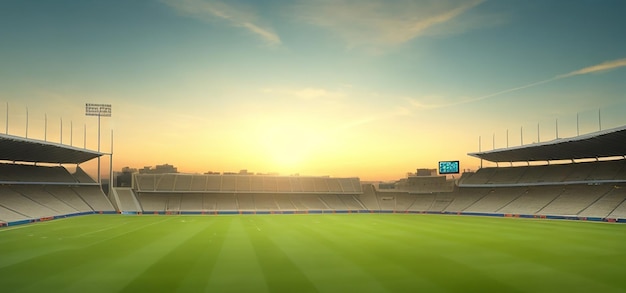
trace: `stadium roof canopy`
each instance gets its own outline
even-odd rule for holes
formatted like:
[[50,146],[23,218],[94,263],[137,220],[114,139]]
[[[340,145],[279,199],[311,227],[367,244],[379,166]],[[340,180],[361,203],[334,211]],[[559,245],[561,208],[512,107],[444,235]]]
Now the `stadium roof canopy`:
[[103,153],[46,141],[25,138],[4,134],[0,134],[0,160],[41,163],[68,163],[77,164],[85,162],[103,155]]
[[545,142],[481,152],[468,153],[468,155],[493,162],[517,162],[540,161],[569,160],[575,159],[600,158],[622,156],[626,156],[626,126],[591,133],[570,138],[561,138]]

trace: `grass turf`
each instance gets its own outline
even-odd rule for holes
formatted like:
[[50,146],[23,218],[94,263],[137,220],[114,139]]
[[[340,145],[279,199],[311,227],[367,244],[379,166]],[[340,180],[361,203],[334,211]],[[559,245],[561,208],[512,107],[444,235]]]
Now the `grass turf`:
[[100,215],[79,217],[0,229],[0,291],[5,292],[458,292],[626,292],[626,248],[626,225],[564,221],[455,216],[380,214],[347,215],[145,216]]

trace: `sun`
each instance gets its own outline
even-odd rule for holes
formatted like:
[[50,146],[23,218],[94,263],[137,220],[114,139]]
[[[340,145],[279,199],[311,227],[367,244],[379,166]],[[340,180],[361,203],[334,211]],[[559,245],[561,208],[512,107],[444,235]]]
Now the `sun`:
[[272,160],[276,166],[282,169],[292,169],[297,167],[307,161],[307,157],[306,150],[302,149],[301,145],[290,143],[284,143],[286,144],[278,145],[274,146],[270,151]]
[[285,172],[299,172],[312,162],[312,157],[316,152],[323,141],[322,136],[318,131],[309,127],[299,127],[298,125],[283,123],[266,128],[261,139],[264,152],[268,156],[266,159],[272,164],[276,171]]

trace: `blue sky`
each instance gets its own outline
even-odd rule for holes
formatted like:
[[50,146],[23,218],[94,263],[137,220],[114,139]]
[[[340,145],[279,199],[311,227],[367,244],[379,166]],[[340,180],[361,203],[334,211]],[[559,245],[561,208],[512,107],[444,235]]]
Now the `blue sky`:
[[[540,123],[540,141],[554,139],[554,122],[559,119],[560,137],[576,135],[577,112],[584,132],[597,131],[597,111],[601,109],[604,128],[624,125],[626,105],[626,39],[624,35],[626,4],[622,1],[378,1],[207,1],[203,0],[123,1],[59,1],[3,0],[0,5],[0,99],[9,105],[10,134],[24,135],[25,107],[29,108],[30,136],[60,141],[61,122],[66,130],[71,122],[76,131],[63,131],[63,141],[83,141],[82,127],[87,128],[87,146],[94,149],[95,121],[84,116],[84,103],[91,102],[113,104],[113,117],[103,120],[103,129],[115,131],[115,169],[171,163],[184,172],[229,171],[277,172],[287,174],[359,176],[367,180],[400,178],[416,168],[435,168],[438,160],[461,159],[463,168],[475,169],[479,162],[465,155],[478,149],[478,136],[483,137],[483,150],[492,148],[491,138],[496,135],[496,147],[504,147],[505,131],[510,130],[510,145],[519,145],[519,130],[524,128],[525,144],[535,141]],[[44,116],[53,122],[44,130]],[[105,134],[102,145],[109,145]]]

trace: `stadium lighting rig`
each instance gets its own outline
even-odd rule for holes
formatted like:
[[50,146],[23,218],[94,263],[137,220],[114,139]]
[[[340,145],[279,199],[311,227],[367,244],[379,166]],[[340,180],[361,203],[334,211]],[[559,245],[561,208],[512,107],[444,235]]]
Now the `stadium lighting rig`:
[[[87,116],[98,116],[98,148],[97,150],[100,154],[100,141],[101,137],[100,133],[101,117],[111,117],[112,111],[111,104],[100,104],[86,103],[85,114]],[[98,183],[101,183],[101,159],[98,155],[98,164],[97,177]]]

